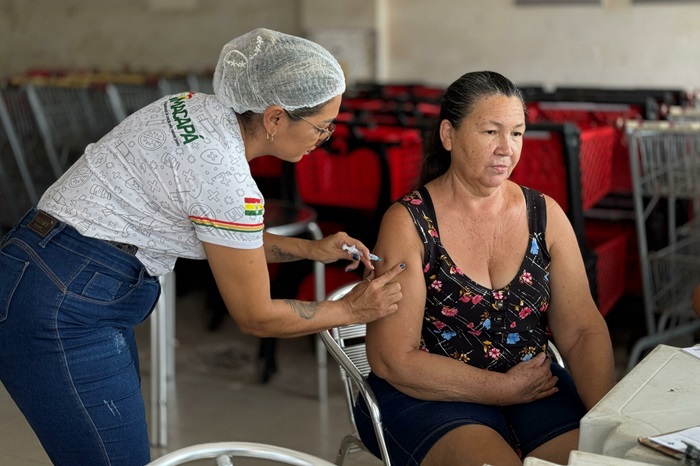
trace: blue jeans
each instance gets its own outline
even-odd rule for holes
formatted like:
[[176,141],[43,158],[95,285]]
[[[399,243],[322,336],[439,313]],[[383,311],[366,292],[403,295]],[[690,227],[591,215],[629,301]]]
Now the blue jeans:
[[85,237],[63,222],[50,222],[39,227],[30,223],[38,212],[34,208],[5,236],[0,249],[0,380],[30,424],[53,463],[57,465],[119,465],[140,466],[151,461],[136,345],[133,328],[149,316],[160,294],[158,278],[150,276],[135,257],[101,240]]

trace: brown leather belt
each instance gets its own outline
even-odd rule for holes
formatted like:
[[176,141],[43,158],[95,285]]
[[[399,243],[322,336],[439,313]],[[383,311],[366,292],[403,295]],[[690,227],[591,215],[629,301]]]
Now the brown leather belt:
[[[49,214],[38,209],[35,217],[29,222],[28,227],[35,232],[43,237],[45,237],[59,221]],[[101,240],[133,256],[137,255],[138,247],[130,244],[106,240]]]

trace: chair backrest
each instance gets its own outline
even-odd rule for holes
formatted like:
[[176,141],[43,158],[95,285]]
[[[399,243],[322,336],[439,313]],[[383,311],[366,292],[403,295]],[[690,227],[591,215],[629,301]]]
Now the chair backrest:
[[[357,393],[355,388],[351,384],[352,380],[348,380],[347,370],[355,372],[363,378],[367,377],[370,371],[370,368],[366,353],[365,341],[366,329],[366,324],[352,324],[345,326],[332,328],[328,332],[333,340],[333,343],[340,349],[352,365],[340,364],[341,375],[346,386],[346,392],[348,404],[350,408],[354,405]],[[332,301],[340,300],[346,295],[360,282],[356,281],[342,286],[329,294],[326,299]],[[355,422],[352,409],[349,411],[354,428]]]
[[265,444],[246,442],[220,442],[200,444],[180,449],[165,455],[151,462],[146,466],[171,466],[180,465],[204,459],[215,458],[217,466],[232,466],[231,457],[241,457],[271,460],[277,463],[300,466],[334,466],[332,463],[317,457],[290,449]]
[[[320,337],[333,358],[339,363],[341,376],[344,386],[349,414],[354,432],[345,438],[336,464],[341,464],[346,453],[347,443],[349,441],[367,450],[358,435],[354,415],[354,408],[359,396],[362,396],[369,410],[382,460],[386,466],[390,466],[391,464],[383,433],[383,427],[377,401],[369,385],[365,379],[370,372],[370,368],[366,353],[365,341],[366,329],[366,324],[352,324],[320,332]],[[342,286],[329,294],[326,299],[332,301],[341,299],[346,295],[360,282],[356,281]]]

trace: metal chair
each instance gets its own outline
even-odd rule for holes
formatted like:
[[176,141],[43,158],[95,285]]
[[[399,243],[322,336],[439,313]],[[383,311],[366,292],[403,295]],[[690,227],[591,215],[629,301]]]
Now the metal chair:
[[[342,465],[348,453],[361,449],[370,452],[360,439],[356,426],[353,409],[356,404],[358,395],[362,396],[368,407],[381,455],[381,460],[388,466],[392,465],[390,459],[384,436],[381,415],[376,398],[366,380],[370,368],[366,353],[365,341],[366,329],[366,324],[352,324],[320,332],[321,339],[331,355],[340,365],[341,378],[344,383],[347,403],[353,432],[343,438],[336,460],[336,465]],[[326,299],[332,301],[341,299],[353,289],[360,282],[356,281],[345,285],[330,293]],[[548,354],[550,358],[561,366],[566,367],[563,358],[551,340],[548,345]]]
[[146,466],[171,466],[180,465],[204,459],[215,458],[217,466],[233,466],[232,457],[241,457],[270,460],[277,463],[300,466],[334,466],[330,462],[308,454],[286,448],[265,444],[246,442],[220,442],[195,445],[177,450],[163,456],[151,462]]
[[[336,465],[342,465],[348,453],[361,449],[370,452],[361,440],[357,431],[353,410],[359,394],[364,398],[369,410],[381,455],[381,459],[385,465],[390,466],[391,462],[383,433],[383,426],[377,401],[366,379],[370,369],[366,354],[364,338],[366,333],[366,324],[353,324],[346,326],[333,328],[327,331],[320,332],[321,339],[331,355],[340,364],[340,374],[344,384],[347,404],[352,425],[353,432],[345,436],[342,440],[336,460]],[[325,299],[333,301],[341,299],[355,287],[360,282],[356,281],[345,285],[330,293]]]

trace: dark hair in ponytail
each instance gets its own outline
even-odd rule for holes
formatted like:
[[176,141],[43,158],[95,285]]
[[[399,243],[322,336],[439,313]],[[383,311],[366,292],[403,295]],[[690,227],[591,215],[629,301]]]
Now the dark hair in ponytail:
[[498,73],[490,71],[479,71],[464,74],[449,86],[442,98],[440,114],[433,131],[431,139],[428,143],[419,181],[419,186],[423,185],[445,173],[451,164],[451,153],[444,148],[440,136],[440,123],[444,120],[448,120],[455,129],[459,128],[463,120],[469,115],[477,101],[486,98],[497,95],[508,97],[517,97],[521,100],[525,112],[525,102],[521,92],[510,80]]

